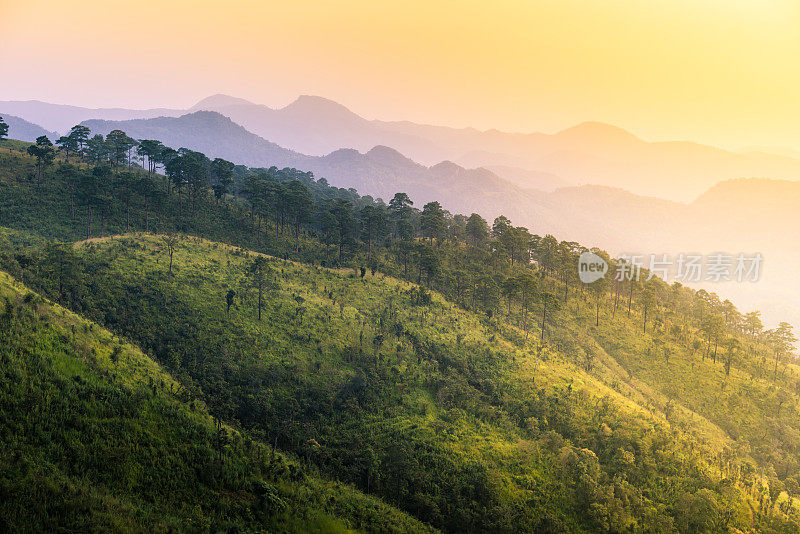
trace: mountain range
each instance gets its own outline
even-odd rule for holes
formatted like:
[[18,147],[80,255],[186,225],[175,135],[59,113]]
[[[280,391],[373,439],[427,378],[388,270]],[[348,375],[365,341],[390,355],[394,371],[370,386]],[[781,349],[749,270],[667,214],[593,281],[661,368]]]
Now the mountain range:
[[76,123],[91,119],[124,120],[175,117],[198,111],[216,111],[260,137],[287,149],[312,156],[324,156],[344,147],[365,153],[377,146],[388,146],[426,167],[450,160],[466,168],[483,167],[522,187],[551,191],[564,185],[595,184],[624,188],[634,193],[682,201],[692,200],[719,181],[735,178],[762,177],[793,180],[800,178],[800,161],[791,150],[756,146],[741,152],[685,141],[648,142],[621,128],[600,122],[586,122],[555,133],[518,133],[437,126],[401,121],[367,120],[337,102],[316,96],[302,96],[287,106],[275,108],[224,95],[214,95],[185,110],[162,108],[135,110],[116,108],[91,109],[32,101],[0,102],[0,112],[18,116],[52,130],[63,132]]
[[624,188],[636,193],[678,200],[690,200],[721,180],[741,177],[800,178],[800,159],[763,152],[740,153],[686,141],[648,142],[621,128],[598,122],[586,122],[553,134],[537,133],[526,134],[468,128],[459,129],[400,121],[391,122],[365,119],[337,103],[320,97],[303,96],[279,110],[218,95],[197,103],[192,109],[218,111],[253,132],[282,146],[310,155],[323,155],[342,147],[351,148],[364,152],[377,145],[389,146],[427,166],[449,159],[466,167],[506,167],[505,177],[518,180],[521,170],[555,175],[557,184],[598,184]]
[[[800,159],[764,152],[736,153],[688,142],[649,143],[617,127],[588,122],[555,134],[518,134],[366,120],[330,100],[303,96],[289,106],[276,110],[219,94],[199,102],[188,113],[166,110],[174,115],[113,121],[96,118],[82,122],[95,132],[105,134],[118,127],[136,139],[155,138],[172,147],[186,147],[253,167],[296,167],[326,178],[331,184],[388,200],[397,191],[407,192],[418,206],[436,199],[453,213],[479,213],[491,220],[501,213],[539,233],[551,233],[562,239],[594,244],[613,252],[673,253],[684,252],[760,252],[766,256],[763,283],[753,286],[734,284],[710,289],[735,296],[743,306],[760,306],[768,317],[773,307],[764,300],[779,304],[784,317],[787,302],[800,325],[800,312],[792,304],[800,289],[794,274],[800,255],[787,245],[800,221],[794,208],[800,198],[800,183],[786,180],[740,178],[748,175],[775,178],[800,176]],[[164,110],[105,110],[100,115],[152,115]],[[76,118],[96,110],[67,107],[65,117]],[[691,197],[663,194],[666,189],[697,191]],[[461,158],[435,160],[436,155],[460,154]],[[47,109],[58,116],[63,107],[48,105]],[[537,157],[536,169],[523,168]],[[45,124],[53,125],[58,117],[52,116]],[[0,102],[0,115],[8,107]],[[373,145],[371,139],[388,143]]]
[[60,136],[55,132],[49,131],[36,124],[30,122],[24,119],[8,114],[0,114],[4,122],[9,125],[8,138],[30,142],[34,142],[39,136],[46,135],[51,141],[55,141]]

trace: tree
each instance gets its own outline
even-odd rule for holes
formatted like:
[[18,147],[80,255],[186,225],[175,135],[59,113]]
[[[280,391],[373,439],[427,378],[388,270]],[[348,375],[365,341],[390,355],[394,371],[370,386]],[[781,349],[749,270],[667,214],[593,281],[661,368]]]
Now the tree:
[[9,129],[9,125],[6,123],[2,117],[0,117],[0,142],[4,138],[8,136]]
[[743,330],[752,337],[758,337],[761,333],[763,329],[763,325],[760,318],[761,312],[759,311],[754,311],[745,314],[743,321]]
[[70,164],[61,164],[56,171],[56,175],[66,184],[70,195],[70,204],[71,220],[75,221],[75,190],[78,186],[80,182],[80,178],[82,171],[74,165]]
[[716,363],[716,358],[719,339],[723,332],[724,326],[724,319],[721,314],[713,313],[708,313],[703,318],[701,322],[701,330],[705,333],[707,342],[707,347],[704,354],[704,358],[711,352],[712,340],[714,348],[712,356],[714,362]]
[[559,266],[561,257],[559,243],[554,236],[548,234],[541,238],[538,242],[534,249],[537,261],[542,268],[549,274],[555,272]]
[[51,243],[46,246],[45,250],[42,270],[47,280],[57,285],[58,301],[62,304],[67,304],[65,297],[68,290],[76,288],[79,270],[77,259],[71,245],[60,243]]
[[446,223],[445,213],[438,201],[433,201],[425,205],[420,216],[420,223],[422,230],[423,237],[439,241],[444,237],[447,226]]
[[531,241],[531,236],[527,228],[508,226],[502,232],[498,240],[501,243],[508,254],[512,267],[515,262],[526,264],[530,262],[529,244]]
[[162,242],[168,253],[170,261],[168,271],[168,276],[173,276],[173,270],[172,272],[173,263],[173,259],[174,253],[180,241],[179,236],[173,234],[169,234],[162,237]]
[[137,149],[137,153],[142,157],[146,158],[148,175],[152,175],[156,171],[156,167],[160,161],[160,156],[164,149],[165,148],[161,142],[157,140],[140,140]]
[[226,294],[226,315],[229,314],[230,309],[233,304],[234,304],[234,300],[236,295],[236,293],[233,289],[229,289]]
[[646,287],[642,293],[640,297],[640,302],[642,306],[643,310],[643,333],[646,332],[647,315],[649,310],[656,302],[654,291],[651,287]]
[[100,236],[104,238],[105,221],[105,217],[112,204],[111,191],[111,181],[112,173],[110,168],[106,166],[95,166],[91,172],[95,180],[95,186],[94,207],[100,216]]
[[780,322],[776,329],[769,331],[768,337],[768,341],[775,353],[775,362],[774,377],[777,378],[778,363],[782,359],[789,356],[795,349],[795,344],[797,340],[793,334],[791,325],[787,322]]
[[264,292],[277,289],[277,284],[273,278],[272,269],[266,257],[262,256],[257,256],[250,265],[248,269],[248,273],[250,277],[252,286],[256,288],[258,292],[258,298],[257,305],[259,322],[262,318],[263,300]]
[[730,372],[736,356],[741,347],[741,345],[738,339],[734,337],[729,337],[722,343],[726,350],[724,363],[724,367],[726,376],[729,376]]
[[489,229],[487,221],[477,214],[473,212],[467,220],[465,228],[466,235],[468,236],[473,246],[480,246],[488,240],[489,236]]
[[[245,178],[245,186],[240,193],[249,201],[250,213],[250,220],[251,232],[256,232],[255,216],[257,212],[262,213],[266,211],[263,205],[267,197],[266,188],[267,190],[266,182],[262,176],[251,171]],[[276,216],[276,240],[278,235],[278,225]]]
[[136,141],[127,136],[125,132],[118,129],[110,131],[106,138],[106,142],[111,158],[112,168],[121,163],[128,163],[128,151],[132,148],[137,145]]
[[92,207],[95,205],[98,192],[97,181],[95,174],[92,172],[84,172],[79,175],[77,187],[79,199],[86,205],[87,215],[87,239],[91,239],[91,223]]
[[290,214],[294,224],[295,240],[295,252],[298,253],[300,245],[300,230],[301,224],[305,222],[310,218],[314,202],[307,188],[299,181],[295,180],[286,185],[286,204],[287,210]]
[[383,208],[371,205],[367,205],[361,210],[359,214],[366,236],[366,240],[368,248],[368,261],[372,260],[372,246],[373,238],[382,234],[386,224],[386,217]]
[[339,226],[339,249],[338,258],[340,262],[345,241],[351,236],[354,223],[353,210],[353,205],[349,200],[341,198],[336,198],[333,203],[330,210],[331,214],[336,218]]
[[123,172],[118,176],[116,191],[118,196],[125,203],[126,221],[126,232],[130,232],[130,202],[132,197],[137,193],[138,187],[138,180],[135,174],[130,172]]
[[186,182],[186,170],[185,161],[183,157],[179,155],[175,155],[169,159],[165,166],[165,172],[170,181],[178,191],[178,216],[179,222],[182,218],[182,194],[183,186]]
[[389,207],[390,211],[394,214],[398,214],[407,213],[411,210],[411,206],[413,206],[413,202],[407,194],[403,192],[397,192],[394,196],[389,203]]
[[523,329],[526,334],[526,341],[528,335],[527,314],[531,300],[536,293],[538,288],[538,284],[536,279],[529,272],[525,272],[517,277],[521,304],[523,315]]
[[430,287],[433,278],[438,274],[441,267],[441,261],[439,257],[431,247],[423,244],[420,244],[418,248],[418,260],[419,270],[418,285],[421,281],[423,271],[426,275],[426,286]]
[[233,181],[233,173],[235,165],[231,162],[221,158],[215,158],[211,163],[211,171],[213,183],[212,187],[217,204],[220,198],[222,198],[228,193]]
[[55,155],[52,142],[45,135],[37,137],[35,144],[28,146],[27,153],[36,158],[36,188],[39,188],[40,183],[44,169],[53,162]]
[[181,154],[183,176],[189,191],[190,206],[192,215],[196,213],[196,203],[198,198],[202,198],[207,193],[209,184],[209,175],[208,177],[209,163],[208,159],[203,153],[184,149],[180,149]]
[[145,228],[145,232],[149,232],[149,208],[151,199],[156,189],[155,184],[149,174],[140,177],[133,185],[133,190],[144,202]]
[[503,215],[501,215],[494,220],[492,228],[492,235],[495,239],[500,240],[504,234],[508,229],[512,227],[511,221]]
[[322,241],[325,247],[325,263],[327,266],[329,254],[329,247],[340,242],[339,224],[335,216],[328,210],[323,210],[318,213],[317,218],[317,225],[322,234]]
[[63,150],[65,154],[65,158],[66,162],[69,162],[70,153],[78,153],[78,146],[77,141],[73,138],[68,135],[59,137],[56,141],[56,145],[57,145]]
[[508,317],[510,320],[512,309],[512,300],[517,294],[519,290],[519,280],[515,277],[509,277],[504,279],[501,283],[501,290],[502,294],[506,297],[508,310],[507,308]]
[[108,148],[102,135],[97,134],[87,141],[86,146],[86,153],[93,162],[98,165],[107,160],[108,158]]
[[606,291],[607,282],[605,278],[601,278],[589,284],[589,288],[595,297],[596,309],[596,326],[599,326],[599,313],[601,300]]
[[545,336],[546,326],[546,321],[547,313],[548,309],[552,310],[556,310],[559,305],[559,300],[553,293],[549,292],[544,292],[540,295],[540,299],[542,304],[542,313],[541,336],[541,340],[543,341]]
[[87,144],[91,130],[86,126],[78,124],[72,127],[68,135],[77,150],[77,152],[83,156],[85,148]]
[[395,237],[399,237],[406,240],[409,233],[414,231],[410,221],[412,210],[413,202],[407,194],[402,192],[397,192],[389,203],[389,212],[393,225]]

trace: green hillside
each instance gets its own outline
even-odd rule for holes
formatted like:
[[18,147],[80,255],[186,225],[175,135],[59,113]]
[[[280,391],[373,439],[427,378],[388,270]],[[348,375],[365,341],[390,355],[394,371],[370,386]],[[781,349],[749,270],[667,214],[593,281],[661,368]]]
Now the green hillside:
[[0,523],[3,531],[93,531],[104,530],[137,532],[263,530],[286,532],[335,532],[369,531],[420,532],[428,529],[409,517],[339,483],[326,482],[247,435],[211,418],[202,402],[192,398],[179,383],[135,347],[101,327],[41,298],[5,274],[0,272],[0,359],[3,368],[0,383],[0,445]]
[[[720,366],[696,356],[692,373],[678,347],[668,367],[660,361],[629,360],[631,353],[648,351],[636,319],[622,320],[612,329],[592,329],[590,307],[583,304],[559,312],[549,345],[526,342],[522,331],[504,321],[477,317],[434,295],[429,305],[416,286],[380,275],[361,278],[350,271],[334,271],[272,259],[267,260],[268,280],[261,321],[251,271],[255,258],[246,251],[189,238],[178,242],[169,276],[169,255],[161,236],[141,236],[88,242],[66,256],[76,269],[66,284],[72,307],[144,346],[221,419],[235,421],[265,441],[291,451],[315,468],[377,494],[422,519],[449,530],[586,529],[619,530],[656,523],[691,530],[692,521],[711,521],[706,526],[745,525],[751,518],[747,502],[769,518],[774,502],[755,502],[752,484],[770,481],[757,476],[753,451],[734,442],[722,421],[702,416],[707,385],[724,373]],[[770,385],[753,382],[746,391],[742,371],[732,377],[728,395],[720,401],[728,419],[747,421],[755,400],[768,406]],[[791,397],[780,416],[753,429],[752,440],[768,425],[782,425],[774,431],[784,433],[797,415],[797,398]],[[682,403],[664,391],[684,370]],[[692,517],[696,499],[713,508],[713,515]],[[634,345],[603,349],[607,336]],[[593,354],[591,373],[577,354]],[[622,371],[638,364],[643,367],[632,379]],[[44,288],[54,294],[60,281],[53,277]],[[229,289],[237,293],[229,312],[225,296]],[[730,399],[745,399],[737,413]]]
[[[51,299],[137,345],[175,378],[150,394],[204,414],[212,460],[216,445],[212,417],[248,445],[235,450],[228,439],[222,455],[242,465],[226,487],[216,477],[193,493],[205,525],[221,519],[246,527],[255,519],[240,511],[215,512],[211,495],[240,496],[250,481],[264,477],[263,458],[277,455],[307,474],[302,483],[329,489],[319,478],[353,486],[389,505],[349,491],[349,508],[321,497],[308,502],[281,497],[283,513],[267,519],[276,527],[326,520],[373,530],[414,526],[388,504],[442,531],[705,532],[731,531],[794,532],[800,528],[800,401],[800,371],[792,354],[794,338],[785,326],[766,331],[755,314],[743,315],[716,295],[654,280],[580,284],[575,274],[580,245],[535,235],[500,216],[491,229],[480,216],[450,215],[434,202],[417,211],[398,194],[389,205],[336,188],[297,170],[234,168],[224,181],[215,169],[222,167],[189,152],[174,155],[166,177],[129,167],[125,157],[106,154],[93,163],[37,169],[33,157],[0,152],[0,225],[0,267]],[[112,385],[140,383],[120,362],[104,369]],[[150,515],[182,518],[181,498]],[[129,499],[144,499],[137,485]],[[108,443],[127,439],[123,429]]]

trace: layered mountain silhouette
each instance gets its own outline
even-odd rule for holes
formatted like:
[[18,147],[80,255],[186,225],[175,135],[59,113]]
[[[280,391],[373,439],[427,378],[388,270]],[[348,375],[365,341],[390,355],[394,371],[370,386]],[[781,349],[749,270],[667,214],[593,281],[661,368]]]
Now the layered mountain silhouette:
[[38,125],[45,129],[64,134],[73,126],[83,121],[90,119],[127,120],[141,118],[151,118],[163,116],[179,116],[186,111],[162,108],[139,110],[120,108],[88,108],[76,106],[48,103],[35,100],[28,101],[0,101],[0,116],[7,114],[16,116]]
[[174,118],[168,117],[122,121],[90,120],[82,122],[95,133],[106,134],[115,129],[123,129],[129,136],[139,139],[158,139],[168,146],[183,147],[200,151],[211,157],[220,157],[253,167],[293,167],[313,172],[318,177],[324,177],[333,185],[344,188],[355,188],[360,192],[387,200],[398,191],[405,191],[418,203],[422,204],[437,199],[454,212],[507,213],[521,219],[525,214],[524,201],[513,206],[509,199],[525,199],[531,194],[527,189],[502,178],[487,169],[467,169],[451,162],[443,162],[427,168],[388,146],[376,146],[363,153],[353,149],[340,149],[323,156],[311,156],[283,148],[250,132],[227,117],[215,112],[199,111]]
[[[173,110],[97,110],[28,102],[18,110],[57,114],[62,124],[74,124],[73,118],[100,112],[109,115],[177,115],[123,120],[84,120],[93,132],[105,134],[118,127],[137,139],[154,138],[174,147],[185,147],[254,167],[295,167],[325,178],[332,184],[388,200],[397,191],[407,192],[418,206],[435,199],[454,213],[480,213],[490,220],[502,213],[537,233],[552,233],[561,239],[595,244],[614,253],[761,252],[765,258],[764,278],[758,285],[732,284],[708,288],[764,311],[766,319],[794,314],[800,326],[800,313],[790,301],[800,299],[800,284],[795,274],[800,254],[788,246],[800,221],[795,207],[800,199],[800,159],[793,158],[790,151],[764,148],[733,152],[691,142],[647,142],[620,128],[592,121],[552,134],[521,134],[366,120],[331,100],[304,96],[284,108],[274,109],[218,94],[198,103],[189,114]],[[0,102],[0,117],[9,108]]]
[[[397,191],[407,192],[418,206],[435,199],[454,213],[479,213],[490,220],[502,213],[536,233],[551,233],[562,239],[595,244],[614,253],[664,254],[761,253],[765,259],[764,279],[758,284],[710,284],[707,289],[735,298],[744,305],[763,308],[767,320],[775,308],[770,302],[781,302],[781,313],[795,313],[786,309],[786,295],[800,295],[800,280],[795,275],[800,253],[786,244],[792,242],[794,229],[800,226],[800,218],[795,207],[800,203],[800,182],[765,179],[733,179],[718,183],[690,203],[638,195],[621,188],[598,185],[572,186],[546,191],[521,186],[485,168],[468,169],[448,160],[427,167],[386,146],[376,146],[365,152],[352,149],[340,149],[323,156],[309,156],[283,148],[256,135],[217,112],[196,112],[179,117],[119,122],[107,121],[86,121],[94,132],[107,133],[117,127],[138,138],[156,138],[171,146],[200,150],[212,157],[223,157],[252,166],[291,166],[312,171],[335,186],[349,188],[387,200]],[[617,136],[606,141],[608,146],[631,141],[623,131],[617,131]],[[571,134],[592,135],[589,131],[597,125],[575,129]]]
[[313,156],[324,156],[345,147],[365,154],[375,146],[391,147],[412,160],[429,167],[444,161],[452,161],[466,168],[483,167],[521,187],[551,191],[564,185],[595,184],[622,188],[640,194],[688,202],[719,181],[735,178],[762,177],[791,180],[800,179],[800,160],[791,150],[762,147],[735,152],[687,141],[648,142],[621,128],[600,122],[588,122],[554,133],[512,133],[495,130],[460,129],[401,121],[367,120],[332,100],[314,96],[302,96],[283,108],[273,108],[222,94],[203,99],[188,110],[166,109],[131,110],[116,108],[91,109],[32,101],[0,102],[0,114],[7,113],[62,133],[76,123],[91,119],[122,120],[175,117],[198,111],[215,111],[262,138],[292,151]]
[[9,127],[8,138],[24,141],[33,142],[40,136],[44,135],[48,137],[51,141],[55,141],[59,137],[56,132],[48,131],[38,125],[12,115],[0,113],[0,116]]
[[710,146],[684,141],[648,142],[618,127],[598,122],[587,122],[553,134],[535,133],[525,134],[467,128],[460,129],[403,122],[367,120],[335,102],[320,97],[302,96],[288,106],[277,109],[222,97],[218,95],[197,104],[194,108],[218,111],[253,132],[282,146],[310,155],[323,155],[343,147],[365,152],[377,145],[390,146],[421,164],[432,165],[447,159],[466,167],[483,167],[495,169],[511,169],[502,176],[526,187],[525,171],[542,177],[555,176],[554,180],[536,180],[534,187],[550,190],[564,184],[596,184],[619,187],[641,194],[686,201],[691,200],[719,181],[739,177],[800,178],[800,159],[768,152],[733,152]]

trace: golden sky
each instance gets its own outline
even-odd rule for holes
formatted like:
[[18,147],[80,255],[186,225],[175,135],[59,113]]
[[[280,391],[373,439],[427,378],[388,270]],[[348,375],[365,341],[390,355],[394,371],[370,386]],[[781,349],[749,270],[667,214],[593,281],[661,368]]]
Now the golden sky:
[[649,139],[691,139],[732,147],[761,144],[800,147],[800,0],[614,0],[376,1],[261,2],[249,0],[134,1],[124,0],[0,0],[0,99],[35,99],[89,106],[154,107],[187,107],[209,94],[223,92],[273,106],[285,105],[301,93],[330,97],[366,117],[518,131],[552,131],[591,119],[617,124]]

